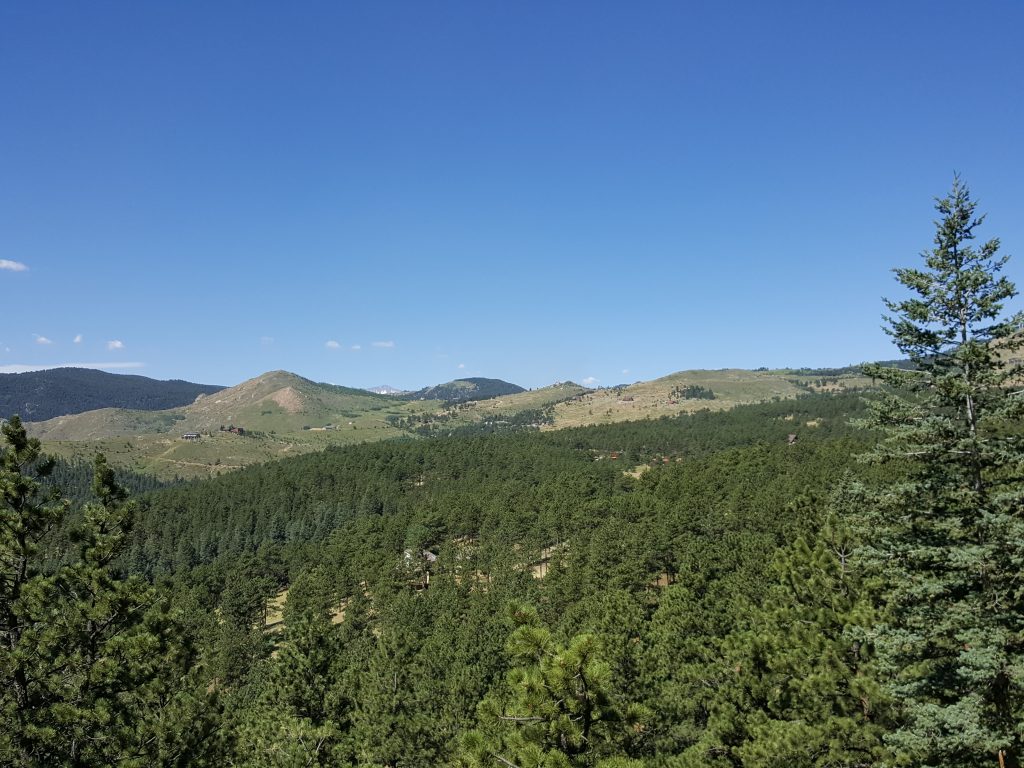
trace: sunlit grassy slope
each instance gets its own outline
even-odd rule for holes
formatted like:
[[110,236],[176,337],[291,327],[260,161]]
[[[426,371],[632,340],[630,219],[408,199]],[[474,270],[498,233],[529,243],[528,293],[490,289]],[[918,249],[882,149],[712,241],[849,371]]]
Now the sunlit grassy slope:
[[[869,385],[870,380],[855,374],[826,375],[788,371],[717,370],[680,372],[651,381],[611,388],[589,389],[571,382],[489,399],[451,405],[427,400],[404,401],[389,396],[314,382],[284,371],[274,371],[197,400],[186,407],[161,411],[102,409],[30,424],[31,433],[42,438],[48,451],[66,457],[89,457],[97,451],[104,452],[113,463],[164,478],[207,476],[249,465],[338,445],[415,436],[410,430],[424,420],[438,419],[453,428],[525,413],[544,413],[544,430],[649,418],[704,409],[723,410],[742,404],[796,397],[808,391],[836,391]],[[713,399],[686,397],[688,386],[711,391]],[[185,440],[184,433],[199,432],[199,439]],[[245,435],[226,431],[231,426],[243,428]]]
[[[554,406],[554,422],[551,429],[658,417],[700,410],[724,410],[740,405],[780,399],[794,398],[809,391],[841,391],[869,385],[870,379],[853,373],[831,376],[797,374],[786,371],[753,371],[736,369],[683,371],[650,381],[590,391]],[[699,387],[712,392],[714,399],[685,397],[687,387]]]

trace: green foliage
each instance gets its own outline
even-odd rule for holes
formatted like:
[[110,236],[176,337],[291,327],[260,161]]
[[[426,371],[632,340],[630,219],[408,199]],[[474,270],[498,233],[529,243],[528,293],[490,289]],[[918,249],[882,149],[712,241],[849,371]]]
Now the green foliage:
[[748,607],[741,615],[742,622],[718,646],[720,654],[703,668],[704,679],[714,680],[715,694],[707,699],[708,724],[694,744],[672,766],[742,765],[748,768],[769,768],[782,764],[796,768],[855,767],[875,764],[883,756],[882,739],[887,721],[887,704],[874,668],[867,638],[875,617],[869,594],[852,560],[853,543],[829,524],[820,536],[799,539],[775,558],[773,584],[761,604]]
[[337,589],[326,569],[322,565],[301,572],[290,584],[284,611],[284,621],[290,626],[308,617],[325,620],[329,618],[330,612],[338,602]]
[[0,716],[3,726],[0,730],[0,754],[7,762],[27,764],[31,760],[35,747],[33,710],[36,704],[38,685],[29,666],[30,648],[23,638],[26,634],[25,605],[41,575],[39,559],[40,542],[50,529],[60,521],[67,507],[54,489],[44,492],[42,482],[53,469],[53,461],[42,456],[39,441],[28,437],[19,418],[15,416],[1,427],[5,443],[0,454],[0,492],[2,499],[0,526],[0,612],[0,672],[2,679],[0,694]]
[[480,728],[467,734],[462,740],[462,761],[468,766],[541,766],[553,768],[596,765],[599,758],[629,751],[633,737],[644,730],[643,719],[650,714],[640,705],[629,705],[619,699],[612,686],[613,670],[604,659],[599,638],[590,634],[576,635],[564,647],[555,642],[549,630],[541,626],[535,610],[527,605],[513,608],[519,625],[508,639],[507,650],[514,663],[502,689],[484,699],[479,708]]
[[[808,495],[819,494],[851,467],[850,456],[868,441],[845,424],[863,406],[855,398],[810,396],[796,401],[559,433],[521,433],[354,446],[248,469],[207,482],[183,484],[146,495],[138,506],[128,551],[110,562],[114,569],[173,581],[175,606],[189,611],[188,635],[200,640],[200,658],[225,709],[209,705],[192,719],[218,722],[218,743],[205,742],[210,760],[249,765],[338,765],[417,766],[463,760],[502,765],[479,751],[481,745],[521,766],[538,763],[634,768],[697,755],[700,745],[719,743],[736,756],[753,744],[770,744],[747,718],[739,718],[731,741],[720,731],[721,713],[744,688],[729,673],[771,584],[782,578],[771,566],[774,552],[802,535],[813,543],[820,523]],[[622,472],[633,465],[600,459],[614,448],[633,458],[672,456],[636,478]],[[284,625],[265,628],[268,600],[288,586]],[[820,424],[794,447],[785,442],[794,420]],[[804,710],[776,710],[767,716],[782,728],[789,718],[826,710],[809,704]],[[518,613],[515,633],[505,606],[525,602],[539,606],[537,614]],[[769,678],[743,676],[743,684],[762,691]],[[811,663],[801,656],[790,663],[803,673]],[[541,721],[501,720],[525,712]],[[867,479],[880,470],[862,466],[857,473]],[[205,700],[193,686],[193,706]]]
[[[193,650],[167,606],[150,586],[135,578],[121,579],[112,566],[132,521],[132,508],[102,456],[96,457],[93,489],[99,503],[88,504],[70,540],[78,551],[71,563],[48,575],[39,570],[38,537],[59,518],[60,506],[37,503],[38,476],[51,466],[40,457],[38,442],[27,439],[17,418],[3,427],[7,445],[3,454],[3,523],[6,534],[0,552],[5,568],[0,657],[3,685],[0,691],[0,755],[6,765],[180,764],[185,761],[200,762],[202,743],[209,734],[213,703],[199,693]],[[23,468],[34,468],[35,477],[23,473]]]
[[681,386],[677,385],[672,390],[670,394],[672,398],[687,399],[701,399],[714,400],[715,396],[713,390],[699,385],[693,385]]
[[17,414],[30,421],[42,421],[68,414],[75,414],[101,408],[121,408],[150,411],[180,407],[193,402],[199,394],[209,394],[222,390],[220,386],[196,384],[178,380],[160,381],[137,375],[112,374],[96,370],[76,368],[60,368],[50,370],[12,374],[0,374],[0,415]]
[[487,399],[524,392],[525,388],[497,379],[473,377],[451,381],[447,383],[429,387],[413,392],[392,396],[397,399],[406,400],[439,400],[447,402],[458,402]]
[[909,468],[908,477],[875,493],[869,514],[870,550],[890,588],[889,612],[877,629],[879,651],[892,677],[892,692],[903,705],[904,723],[890,739],[905,765],[973,766],[989,760],[995,766],[997,752],[1012,766],[1024,757],[1024,737],[1019,726],[1024,716],[1024,608],[1021,576],[1024,563],[1024,522],[1020,516],[1022,489],[1018,475],[1023,455],[1013,426],[1024,414],[1024,399],[1018,389],[1021,369],[1000,359],[1021,348],[1022,315],[1002,319],[1003,302],[1015,295],[1014,285],[1000,274],[1008,258],[998,256],[998,239],[973,248],[974,231],[982,222],[966,187],[957,178],[949,195],[937,201],[938,219],[934,247],[924,254],[923,269],[896,269],[898,281],[910,291],[910,298],[888,302],[890,335],[916,366],[913,371],[874,367],[868,371],[889,385],[890,393],[874,405],[869,424],[885,431],[886,439],[874,454],[875,461],[899,461]]
[[263,688],[255,703],[240,712],[234,735],[235,753],[242,764],[254,766],[348,765],[348,750],[344,735],[351,703],[336,681],[344,678],[347,659],[342,630],[320,615],[304,615],[289,626],[287,640],[279,650],[279,655],[269,667]]

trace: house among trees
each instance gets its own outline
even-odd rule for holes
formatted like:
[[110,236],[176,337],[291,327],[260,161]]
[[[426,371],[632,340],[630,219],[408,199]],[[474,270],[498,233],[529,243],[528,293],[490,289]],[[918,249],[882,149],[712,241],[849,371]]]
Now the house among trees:
[[431,569],[436,563],[438,558],[437,554],[429,550],[423,549],[417,554],[407,548],[403,553],[404,566],[410,572],[411,576],[408,583],[413,589],[420,590],[429,588],[430,582]]

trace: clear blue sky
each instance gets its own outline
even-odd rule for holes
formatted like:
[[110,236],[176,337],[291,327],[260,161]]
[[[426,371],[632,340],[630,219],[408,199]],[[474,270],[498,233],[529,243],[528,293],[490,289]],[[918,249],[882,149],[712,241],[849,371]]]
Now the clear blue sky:
[[565,379],[614,384],[696,367],[825,366],[896,356],[880,327],[881,295],[898,295],[890,268],[914,263],[932,239],[933,202],[959,170],[990,219],[981,234],[1002,238],[1012,280],[1024,285],[1024,3],[1014,2],[543,3],[479,2],[126,2],[7,2],[0,13],[0,369],[85,362],[156,377],[231,384],[277,367],[336,384],[416,387],[469,375],[500,377],[532,388]]

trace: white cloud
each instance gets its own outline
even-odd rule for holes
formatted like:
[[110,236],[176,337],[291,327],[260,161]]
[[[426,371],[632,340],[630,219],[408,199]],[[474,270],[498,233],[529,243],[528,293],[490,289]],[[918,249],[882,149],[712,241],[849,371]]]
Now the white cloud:
[[260,336],[260,343],[263,345],[270,345],[274,343],[274,338],[270,336]]
[[73,343],[78,344],[79,344],[83,341],[83,337],[82,334],[78,334],[73,338]]
[[622,370],[622,374],[624,375],[629,374],[629,370],[630,369],[626,368]]
[[599,383],[599,379],[592,376],[588,376],[582,380],[582,384],[586,386],[591,387]]
[[385,341],[376,341],[372,342],[372,346],[379,348],[395,348],[395,342],[391,340],[387,340]]
[[145,363],[139,362],[102,362],[98,363],[82,362],[64,362],[45,365],[35,365],[13,364],[0,366],[0,373],[19,373],[69,367],[107,370],[144,368]]
[[357,344],[354,345],[350,348],[354,351],[359,351],[362,349],[361,345]]
[[457,367],[459,369],[463,369],[465,368],[465,364],[463,363],[459,363]]
[[35,337],[36,343],[42,345],[49,345],[53,344],[53,341],[46,337],[41,335],[36,334]]
[[111,351],[116,350],[124,349],[124,343],[120,340],[111,340],[107,342],[107,349]]
[[16,272],[28,271],[28,267],[23,263],[11,260],[4,259],[0,259],[0,270],[6,270]]
[[338,341],[334,340],[328,340],[325,344],[326,348],[334,350],[339,349],[341,345]]

